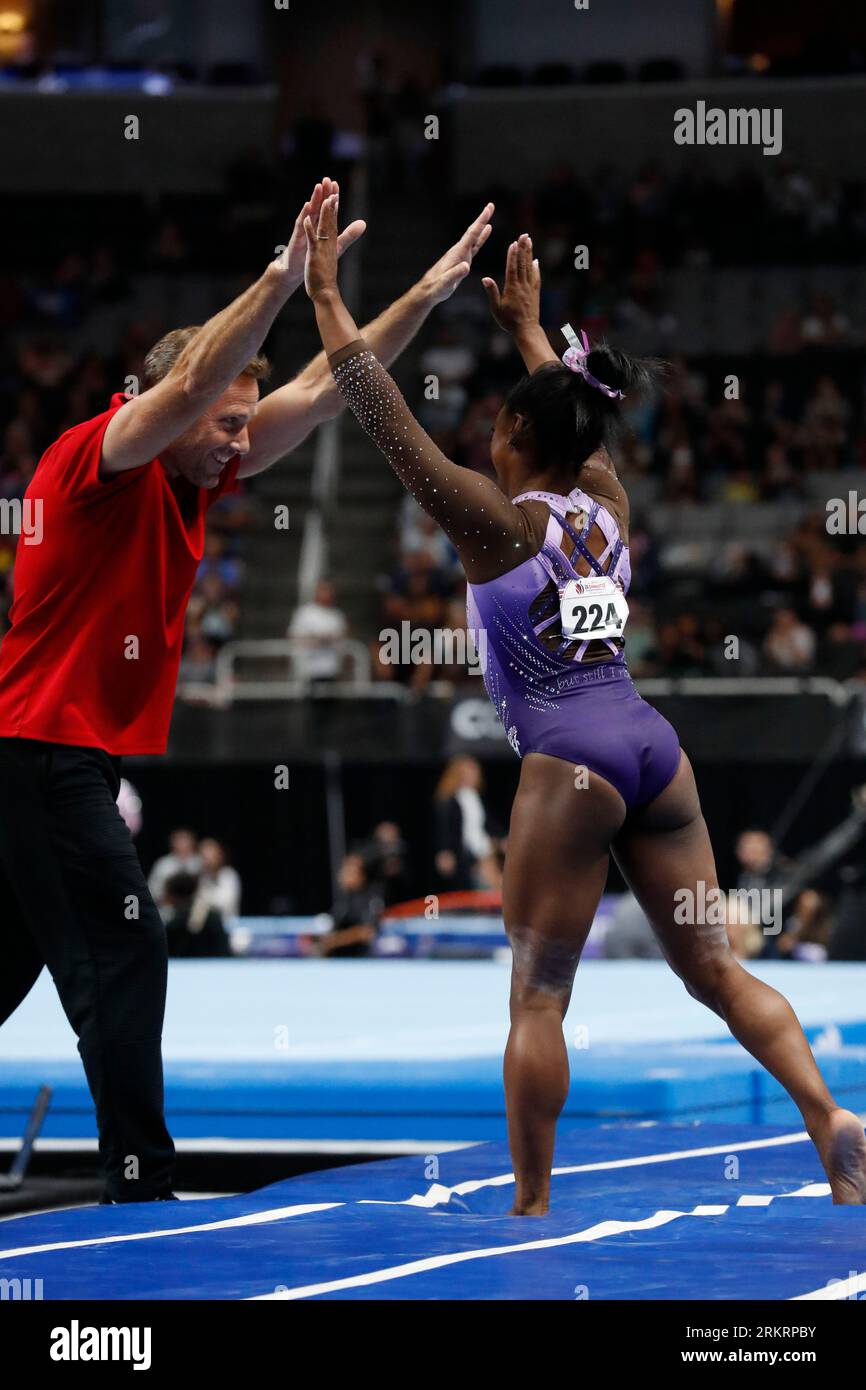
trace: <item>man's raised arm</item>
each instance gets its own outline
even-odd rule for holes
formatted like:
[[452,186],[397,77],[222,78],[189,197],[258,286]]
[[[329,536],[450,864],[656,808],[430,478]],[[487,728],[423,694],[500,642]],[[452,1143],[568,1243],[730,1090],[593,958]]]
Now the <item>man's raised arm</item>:
[[[345,404],[335,384],[325,353],[320,353],[288,384],[274,391],[263,400],[250,427],[251,449],[238,470],[243,478],[262,471],[299,445],[316,426],[340,413]],[[421,278],[410,290],[362,329],[365,342],[383,365],[390,365],[414,337],[434,306],[448,298],[468,273],[472,260],[489,237],[494,206],[489,202],[460,238]]]
[[[303,226],[305,216],[317,217],[323,198],[338,188],[327,178],[316,189],[299,213],[289,246],[246,291],[204,324],[163,379],[131,401],[111,418],[103,439],[100,473],[107,476],[148,463],[174,442],[227,390],[259,351],[279,311],[302,282],[306,243]],[[348,227],[338,240],[339,255],[366,230],[361,221]]]

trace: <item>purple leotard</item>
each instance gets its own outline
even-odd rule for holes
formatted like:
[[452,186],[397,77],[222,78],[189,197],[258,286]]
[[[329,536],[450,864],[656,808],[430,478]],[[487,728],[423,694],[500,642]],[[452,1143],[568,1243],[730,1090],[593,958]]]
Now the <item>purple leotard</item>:
[[[512,502],[493,481],[450,461],[415,419],[387,370],[358,338],[330,356],[334,378],[347,403],[411,493],[451,537],[467,570],[469,626],[486,639],[478,642],[485,665],[485,684],[513,747],[520,757],[531,752],[548,753],[601,775],[617,789],[630,809],[647,804],[669,783],[679,766],[680,748],[673,727],[637,694],[628,671],[616,622],[564,631],[559,589],[582,580],[587,591],[594,582],[606,591],[605,608],[617,581],[623,595],[630,580],[629,556],[612,514],[588,494],[576,488],[569,495],[526,493]],[[600,529],[607,545],[597,560],[587,544],[592,528]],[[581,558],[591,573],[582,577],[572,561]],[[579,534],[568,519],[580,513]],[[544,514],[542,502],[549,510],[543,537]],[[565,536],[571,561],[561,548]],[[585,630],[598,635],[583,640]]]
[[[542,550],[502,576],[467,588],[467,611],[470,630],[485,633],[485,686],[517,755],[535,752],[556,756],[600,774],[617,789],[629,808],[645,805],[656,797],[672,779],[679,765],[680,746],[672,725],[638,695],[627,668],[622,647],[609,642],[610,656],[591,665],[580,665],[588,644],[560,640],[559,586],[580,574],[560,547],[565,530],[595,573],[619,579],[625,593],[630,580],[628,548],[622,544],[615,519],[588,495],[575,488],[568,497],[544,493],[526,493],[513,501],[537,499],[549,504],[550,518]],[[584,545],[593,523],[602,530],[608,547],[596,560]],[[581,534],[575,536],[566,515],[584,511],[588,518]]]

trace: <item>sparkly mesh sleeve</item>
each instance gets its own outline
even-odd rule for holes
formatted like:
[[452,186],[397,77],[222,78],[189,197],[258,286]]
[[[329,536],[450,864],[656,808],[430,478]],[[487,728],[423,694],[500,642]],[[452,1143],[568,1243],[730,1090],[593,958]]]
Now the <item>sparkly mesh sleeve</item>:
[[470,582],[485,582],[515,567],[538,551],[540,545],[530,512],[513,504],[493,481],[447,459],[413,415],[392,377],[359,338],[329,357],[335,382],[350,409],[412,495],[449,536],[458,552]]

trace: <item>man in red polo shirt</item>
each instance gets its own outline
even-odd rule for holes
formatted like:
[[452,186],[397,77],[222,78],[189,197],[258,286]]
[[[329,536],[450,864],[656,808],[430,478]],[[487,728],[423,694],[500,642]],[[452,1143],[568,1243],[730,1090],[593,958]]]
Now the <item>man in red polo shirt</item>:
[[[44,453],[26,495],[40,521],[41,543],[22,537],[17,550],[11,623],[0,654],[0,1024],[18,1007],[47,963],[73,1029],[96,1108],[102,1162],[106,1173],[105,1202],[170,1198],[175,1151],[164,1121],[161,1046],[167,967],[165,933],[116,802],[121,755],[164,752],[182,646],[186,607],[203,551],[206,511],[216,498],[294,449],[317,424],[337,414],[342,404],[323,353],[260,404],[258,383],[267,369],[261,346],[280,309],[303,280],[306,215],[316,224],[323,199],[338,188],[325,178],[300,212],[288,248],[251,287],[202,327],[174,330],[147,355],[142,393],[131,399],[116,394],[106,412],[69,430]],[[382,361],[393,361],[435,304],[451,295],[489,234],[490,204],[460,239],[406,294],[364,329],[364,338]],[[362,234],[364,223],[353,223],[338,239],[341,252]]]

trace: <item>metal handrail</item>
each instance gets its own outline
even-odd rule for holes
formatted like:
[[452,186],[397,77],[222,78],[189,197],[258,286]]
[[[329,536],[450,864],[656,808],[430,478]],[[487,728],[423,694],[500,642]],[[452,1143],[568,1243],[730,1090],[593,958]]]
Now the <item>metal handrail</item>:
[[[229,642],[218,652],[214,682],[182,682],[179,688],[180,697],[221,707],[243,700],[364,699],[411,703],[420,693],[402,684],[374,681],[371,677],[370,655],[365,645],[356,639],[342,639],[332,648],[352,665],[349,679],[330,680],[319,685],[299,670],[310,647],[297,638],[274,639],[248,639]],[[649,678],[635,681],[639,692],[649,698],[679,696],[690,698],[725,697],[750,697],[773,698],[806,695],[823,697],[841,709],[865,691],[862,682],[851,680],[843,682],[828,677],[806,676],[802,677],[693,677]],[[246,679],[237,675],[236,668],[239,658],[259,659],[286,658],[287,677]],[[440,679],[430,682],[421,693],[437,697],[452,696],[456,688],[451,682]]]
[[[216,684],[226,686],[236,684],[235,667],[238,659],[244,657],[264,659],[287,657],[290,674],[290,680],[302,686],[309,681],[298,669],[303,663],[303,657],[311,652],[311,646],[302,638],[285,637],[277,639],[248,639],[233,641],[225,644],[218,654],[216,662]],[[370,682],[370,655],[364,643],[356,639],[344,638],[329,644],[328,650],[337,655],[341,663],[347,657],[351,663],[355,682]]]
[[651,678],[635,680],[640,693],[651,698],[677,695],[685,697],[729,696],[772,696],[810,695],[823,696],[836,705],[843,706],[850,702],[857,690],[863,688],[856,682],[843,682],[828,677],[805,676],[801,677],[699,677]]

